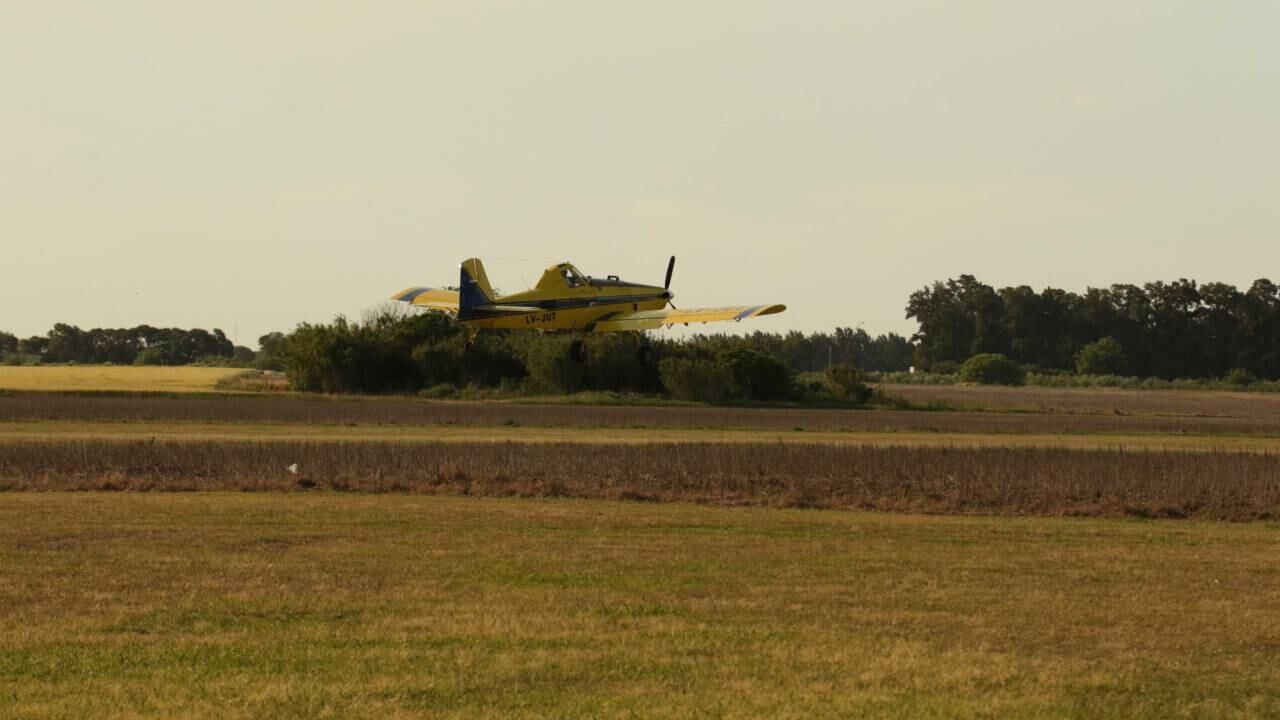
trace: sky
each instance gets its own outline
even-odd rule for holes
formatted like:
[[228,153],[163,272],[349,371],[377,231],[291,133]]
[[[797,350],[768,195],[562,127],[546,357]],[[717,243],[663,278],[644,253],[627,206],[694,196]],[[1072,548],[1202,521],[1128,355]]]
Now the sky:
[[14,2],[0,3],[0,331],[42,335],[57,321],[88,327],[218,327],[251,348],[262,333],[362,312],[407,286],[456,284],[459,261],[479,256],[499,290],[522,291],[549,264],[570,260],[588,274],[660,284],[668,255],[678,256],[673,288],[682,307],[786,302],[786,313],[710,330],[812,331],[861,325],[871,333],[915,331],[903,311],[912,290],[966,272],[994,286],[1083,288],[1181,277],[1246,285],[1259,276],[1275,278],[1280,236],[1280,5],[1269,2],[1159,1],[1043,3],[1011,1],[581,1],[339,2]]

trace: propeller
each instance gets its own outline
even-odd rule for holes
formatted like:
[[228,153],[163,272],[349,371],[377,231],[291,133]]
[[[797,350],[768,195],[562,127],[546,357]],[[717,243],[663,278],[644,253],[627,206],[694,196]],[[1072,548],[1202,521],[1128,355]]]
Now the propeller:
[[670,292],[670,287],[672,279],[676,258],[675,256],[671,256],[667,267],[664,284],[664,289],[667,290],[666,295],[667,301],[671,308],[677,309],[672,300],[673,295]]

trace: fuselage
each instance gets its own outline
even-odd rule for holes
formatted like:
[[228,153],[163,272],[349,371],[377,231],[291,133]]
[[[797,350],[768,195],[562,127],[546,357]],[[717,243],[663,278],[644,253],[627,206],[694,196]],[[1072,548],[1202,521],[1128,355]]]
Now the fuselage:
[[477,328],[506,329],[534,329],[548,331],[590,331],[593,325],[620,313],[663,309],[672,295],[662,287],[627,282],[613,276],[601,280],[585,276],[566,263],[548,268],[535,288],[524,292],[493,298],[493,305],[459,313],[459,321]]

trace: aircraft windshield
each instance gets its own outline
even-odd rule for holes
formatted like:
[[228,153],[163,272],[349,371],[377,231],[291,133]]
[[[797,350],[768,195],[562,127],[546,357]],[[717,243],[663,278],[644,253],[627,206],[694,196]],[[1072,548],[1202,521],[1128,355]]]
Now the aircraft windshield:
[[569,266],[562,266],[560,273],[569,288],[575,288],[587,284],[587,280],[573,268]]

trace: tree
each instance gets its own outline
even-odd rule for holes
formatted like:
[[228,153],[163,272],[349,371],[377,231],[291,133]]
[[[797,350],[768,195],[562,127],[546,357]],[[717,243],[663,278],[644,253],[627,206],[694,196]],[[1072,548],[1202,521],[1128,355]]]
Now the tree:
[[48,345],[48,338],[39,336],[33,336],[19,341],[18,348],[18,352],[22,354],[37,356],[43,358],[47,351]]
[[0,354],[8,354],[17,352],[19,342],[17,337],[10,333],[0,331]]
[[1076,368],[1078,373],[1088,375],[1121,375],[1125,373],[1127,368],[1127,359],[1123,349],[1118,341],[1110,337],[1106,337],[1087,345],[1082,349],[1077,359]]

